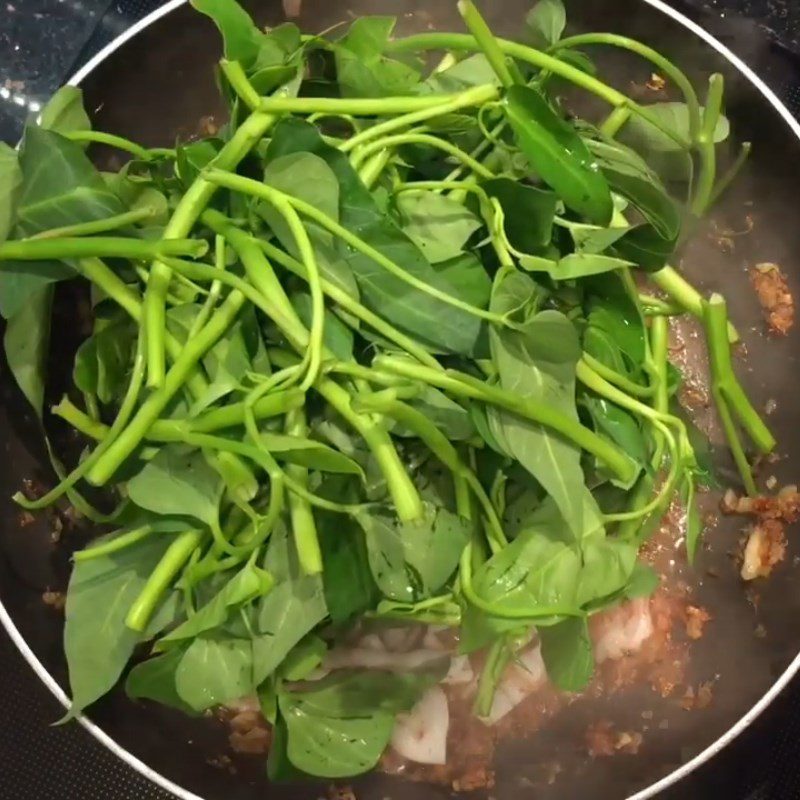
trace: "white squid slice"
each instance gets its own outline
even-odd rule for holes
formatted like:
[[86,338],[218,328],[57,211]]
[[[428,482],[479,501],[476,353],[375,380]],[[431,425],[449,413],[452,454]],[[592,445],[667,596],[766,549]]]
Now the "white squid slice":
[[653,620],[649,600],[645,598],[630,601],[596,615],[591,619],[590,630],[594,646],[595,659],[598,664],[608,660],[617,660],[626,655],[637,652],[654,631]]
[[448,685],[461,685],[468,684],[474,680],[474,672],[468,656],[464,655],[457,655],[452,658],[448,672],[442,682]]
[[541,654],[540,646],[536,645],[519,654],[508,668],[496,689],[490,713],[483,721],[490,725],[494,725],[528,697],[545,685],[547,679],[545,667]]
[[449,727],[449,709],[446,695],[440,687],[434,686],[428,690],[409,712],[398,716],[391,740],[391,746],[400,756],[414,762],[432,765],[442,765],[446,763],[447,753],[447,738]]

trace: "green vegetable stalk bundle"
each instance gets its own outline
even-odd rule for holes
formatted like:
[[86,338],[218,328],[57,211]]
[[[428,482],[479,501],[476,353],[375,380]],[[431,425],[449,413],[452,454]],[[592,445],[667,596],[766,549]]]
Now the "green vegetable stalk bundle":
[[[756,492],[747,452],[768,453],[776,444],[735,378],[729,347],[736,338],[722,296],[703,297],[669,264],[687,227],[715,203],[745,158],[722,170],[717,145],[728,136],[721,75],[710,76],[704,106],[682,70],[645,45],[610,33],[561,38],[565,22],[560,0],[543,0],[530,12],[522,43],[495,38],[470,0],[458,3],[467,31],[393,38],[393,18],[361,17],[336,39],[304,35],[290,23],[263,33],[232,0],[193,0],[220,28],[225,47],[217,78],[231,117],[218,135],[155,150],[91,128],[77,89],[66,86],[26,130],[19,151],[0,149],[0,302],[9,368],[44,424],[51,309],[59,282],[81,279],[91,287],[93,330],[75,354],[72,391],[50,410],[85,437],[85,454],[44,498],[15,497],[28,510],[65,501],[108,531],[76,554],[66,607],[65,643],[75,714],[112,689],[136,651],[126,691],[194,713],[255,693],[274,728],[270,775],[348,776],[372,768],[389,742],[395,718],[443,676],[437,668],[395,676],[338,669],[320,682],[307,680],[345,630],[358,621],[436,624],[457,627],[461,653],[489,650],[475,713],[486,715],[503,665],[537,635],[551,682],[568,691],[580,691],[594,671],[587,619],[606,606],[653,592],[658,579],[637,554],[676,494],[687,509],[686,548],[693,559],[701,531],[694,490],[711,477],[693,430],[672,404],[681,376],[668,361],[668,316],[688,313],[702,320],[710,347],[713,395],[745,488]],[[604,82],[583,47],[631,50],[663,75],[682,101],[642,105]],[[131,157],[118,173],[99,173],[86,154],[93,142],[116,148]],[[584,120],[562,99],[567,88],[602,101],[606,115]],[[85,496],[91,486],[104,489],[102,511]]]

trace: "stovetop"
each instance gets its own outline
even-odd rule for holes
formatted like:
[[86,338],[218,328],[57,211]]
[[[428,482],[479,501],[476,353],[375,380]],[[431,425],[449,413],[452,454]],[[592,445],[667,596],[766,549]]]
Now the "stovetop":
[[[169,796],[132,771],[76,725],[50,727],[62,711],[23,660],[4,632],[0,631],[0,707],[3,723],[0,729],[0,800],[168,800]],[[14,143],[28,114],[37,112],[50,94],[86,59],[159,4],[158,0],[57,0],[0,0],[0,139]],[[787,800],[800,797],[800,678],[794,681],[751,728],[709,764],[663,796],[663,800],[700,800],[715,795],[731,800]],[[674,0],[674,5],[689,12],[754,68],[796,115],[800,117],[800,0]]]

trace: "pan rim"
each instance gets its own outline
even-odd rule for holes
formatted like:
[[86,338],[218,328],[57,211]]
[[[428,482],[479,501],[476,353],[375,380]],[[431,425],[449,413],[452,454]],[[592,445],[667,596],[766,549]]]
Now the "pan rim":
[[[783,690],[800,670],[800,651],[757,702],[724,733],[683,765],[649,786],[628,797],[627,800],[645,800],[676,784],[715,756],[750,726]],[[723,43],[691,19],[662,0],[640,0],[680,24],[714,50],[745,77],[781,117],[800,142],[800,123],[770,87],[738,56]],[[98,741],[129,766],[151,782],[182,800],[205,800],[199,796],[175,783],[149,766],[123,747],[85,714],[80,713],[74,718]],[[160,19],[185,4],[188,0],[169,0],[165,4],[148,14],[110,42],[78,69],[67,81],[68,85],[77,86],[106,60],[129,40]],[[71,709],[71,701],[61,686],[44,666],[22,635],[0,599],[0,622],[23,657],[45,686],[66,710]]]

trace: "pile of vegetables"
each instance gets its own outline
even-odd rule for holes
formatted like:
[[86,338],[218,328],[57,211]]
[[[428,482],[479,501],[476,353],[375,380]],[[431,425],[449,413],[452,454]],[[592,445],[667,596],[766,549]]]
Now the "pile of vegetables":
[[[255,693],[274,728],[269,775],[346,776],[374,767],[390,738],[396,714],[409,709],[447,666],[402,674],[341,670],[311,681],[327,650],[355,625],[419,623],[457,627],[461,653],[487,651],[474,712],[486,716],[502,670],[536,635],[552,683],[571,692],[584,688],[594,671],[587,619],[610,605],[654,592],[659,579],[636,555],[677,494],[686,509],[686,549],[692,560],[702,532],[694,494],[710,473],[701,438],[672,402],[682,379],[668,359],[668,317],[686,313],[702,319],[711,357],[713,395],[744,486],[755,492],[748,451],[769,452],[776,444],[736,380],[729,347],[737,338],[720,295],[705,299],[669,263],[687,229],[712,206],[743,164],[748,147],[723,170],[717,147],[728,135],[721,75],[710,76],[704,107],[683,71],[644,44],[609,33],[562,38],[566,19],[560,0],[542,0],[529,14],[522,44],[495,38],[470,0],[458,2],[467,31],[392,38],[394,18],[364,17],[326,37],[305,35],[292,23],[262,32],[232,0],[193,0],[219,26],[225,45],[218,78],[231,120],[214,136],[155,149],[91,129],[78,89],[65,87],[27,128],[19,150],[0,149],[0,300],[9,368],[38,415],[43,417],[51,309],[57,282],[82,279],[90,285],[94,329],[75,354],[72,392],[49,410],[85,437],[85,452],[70,472],[52,455],[60,482],[42,498],[14,498],[30,511],[65,501],[107,531],[75,554],[66,607],[65,643],[75,715],[110,690],[136,655],[126,680],[127,693],[196,713]],[[663,76],[682,101],[641,104],[603,82],[584,48],[595,45],[632,51]],[[99,142],[131,157],[115,175],[96,171],[85,149]],[[589,120],[571,115],[575,90],[603,101],[608,115]]]

